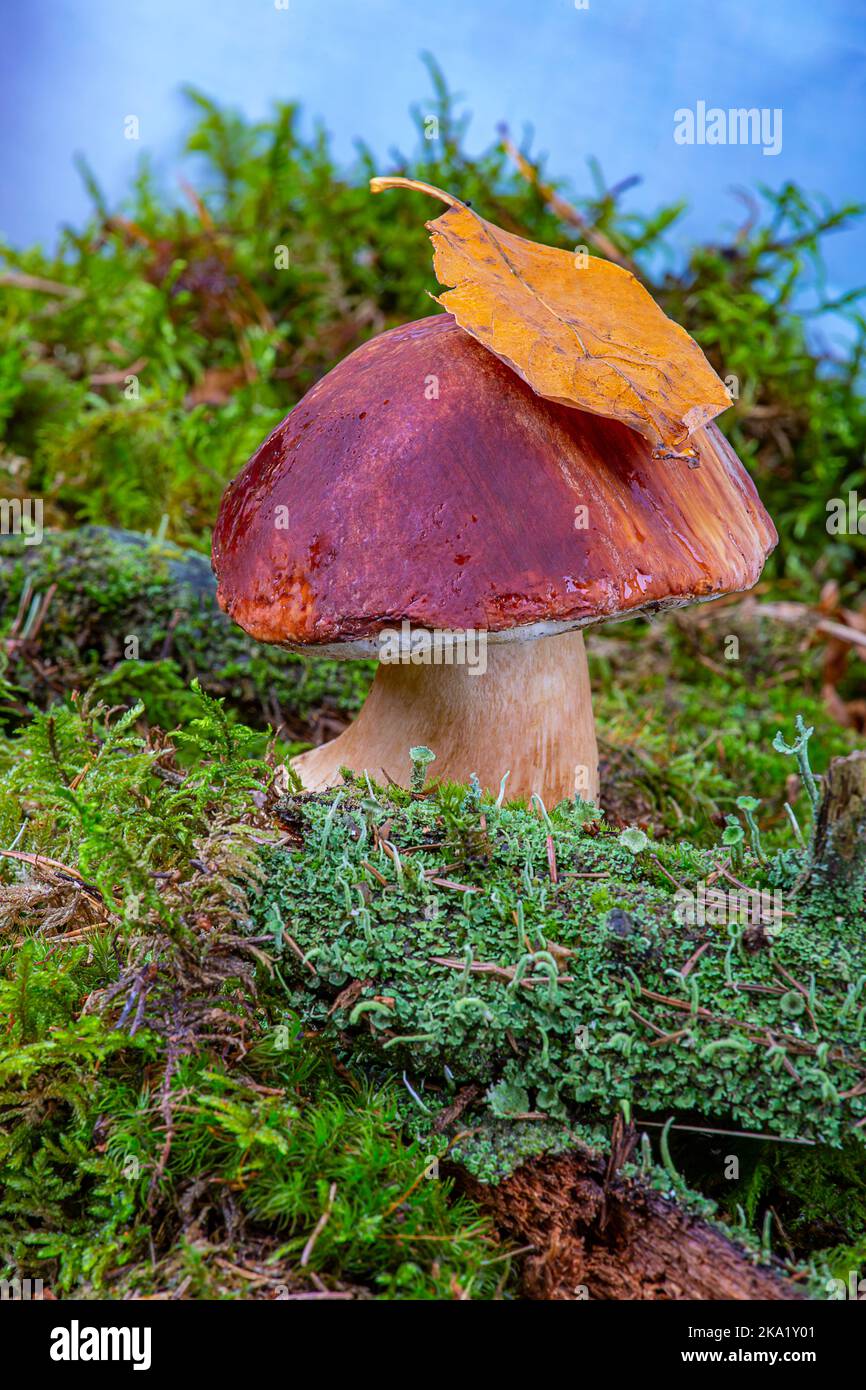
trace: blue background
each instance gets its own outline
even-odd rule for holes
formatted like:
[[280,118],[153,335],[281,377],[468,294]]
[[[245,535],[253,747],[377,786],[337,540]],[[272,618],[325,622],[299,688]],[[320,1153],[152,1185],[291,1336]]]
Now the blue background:
[[[415,149],[409,106],[429,98],[430,85],[419,54],[429,49],[473,114],[468,146],[481,148],[504,119],[518,138],[528,122],[535,128],[535,148],[549,152],[551,172],[588,191],[587,156],[598,156],[608,184],[639,173],[645,185],[627,195],[629,205],[651,211],[665,200],[687,199],[691,208],[678,239],[722,236],[744,216],[730,189],[793,179],[836,200],[866,199],[863,98],[866,81],[866,4],[861,0],[591,0],[588,10],[576,10],[574,0],[288,0],[289,10],[277,10],[273,0],[4,0],[0,79],[0,235],[18,246],[38,239],[51,246],[62,221],[81,222],[89,204],[71,158],[83,151],[111,201],[121,197],[140,151],[148,151],[168,188],[175,189],[188,110],[178,90],[187,81],[254,117],[265,115],[273,98],[302,102],[308,131],[315,117],[324,119],[341,162],[352,163],[355,137],[362,136],[387,165],[389,148]],[[777,157],[765,157],[758,146],[679,146],[673,140],[674,112],[701,99],[711,106],[782,107],[783,149]],[[834,236],[828,249],[834,291],[861,283],[866,239],[858,229]],[[129,113],[140,117],[140,141],[125,140],[122,122]]]

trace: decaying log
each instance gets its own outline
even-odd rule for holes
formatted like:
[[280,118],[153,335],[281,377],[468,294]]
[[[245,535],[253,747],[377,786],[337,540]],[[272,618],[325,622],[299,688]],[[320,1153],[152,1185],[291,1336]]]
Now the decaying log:
[[866,883],[866,750],[833,760],[823,781],[823,790],[817,813],[808,869],[803,887],[811,888],[827,885],[841,896],[848,895],[852,906],[862,906]]
[[533,1245],[536,1250],[522,1257],[522,1293],[528,1298],[548,1300],[791,1300],[804,1298],[804,1292],[772,1266],[754,1264],[747,1254],[719,1230],[641,1181],[606,1171],[602,1157],[576,1149],[565,1154],[540,1158],[525,1164],[496,1186],[484,1184],[459,1171],[458,1182],[520,1246]]

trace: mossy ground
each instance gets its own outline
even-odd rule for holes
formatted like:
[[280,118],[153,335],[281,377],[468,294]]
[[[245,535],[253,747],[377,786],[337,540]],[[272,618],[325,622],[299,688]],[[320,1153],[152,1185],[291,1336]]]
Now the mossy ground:
[[[442,787],[416,800],[393,788],[349,787],[345,791],[287,800],[280,809],[296,843],[268,854],[266,882],[254,915],[273,934],[298,1013],[350,1058],[363,1059],[374,1076],[396,1068],[406,1088],[402,1107],[411,1132],[423,1136],[431,1152],[460,1162],[484,1181],[497,1181],[528,1156],[582,1141],[603,1148],[617,1109],[655,1138],[668,1118],[698,1129],[722,1129],[722,1158],[689,1163],[688,1176],[738,1220],[739,1171],[787,1139],[802,1145],[819,1187],[815,1158],[852,1142],[860,1157],[847,1160],[862,1205],[866,997],[866,907],[855,901],[844,916],[821,898],[792,894],[802,855],[783,847],[763,865],[748,851],[730,878],[731,851],[658,841],[636,851],[580,804],[565,804],[549,812],[474,799],[464,788]],[[742,921],[683,921],[677,886],[696,892],[701,882],[728,890]],[[764,927],[748,923],[740,885],[779,896],[783,916]],[[807,1218],[784,1233],[803,1252]],[[745,1204],[753,1222],[757,1198]]]
[[[6,859],[2,967],[7,1033],[1,1068],[2,1243],[8,1269],[46,1274],[58,1291],[117,1295],[182,1288],[186,1296],[274,1296],[313,1289],[385,1297],[487,1296],[513,1287],[509,1259],[488,1221],[427,1174],[433,1161],[459,1162],[493,1182],[526,1158],[581,1142],[604,1150],[617,1111],[644,1123],[653,1148],[641,1159],[651,1179],[684,1200],[709,1200],[740,1235],[761,1242],[771,1212],[777,1252],[823,1273],[860,1260],[866,1227],[862,1116],[863,911],[790,898],[803,859],[782,804],[791,798],[807,837],[811,808],[792,761],[771,748],[775,732],[792,727],[793,700],[818,726],[816,766],[857,741],[821,711],[819,653],[729,610],[716,630],[741,632],[743,661],[719,666],[715,631],[677,619],[605,630],[588,637],[605,765],[606,820],[578,805],[497,807],[465,787],[438,787],[422,799],[360,783],[323,796],[276,799],[269,782],[286,749],[243,727],[265,664],[304,741],[323,707],[347,718],[369,676],[346,662],[308,671],[287,654],[256,650],[219,615],[204,562],[160,542],[69,533],[3,562],[4,628],[9,635],[29,576],[28,607],[58,586],[32,647],[10,649],[0,843],[65,865],[33,875],[25,862]],[[739,891],[725,875],[784,895],[772,945],[753,947],[747,930],[677,921],[674,892],[706,880]],[[143,688],[143,701],[121,722],[67,691],[87,682],[118,705]],[[753,852],[737,798],[759,786],[762,863]],[[200,663],[224,710],[182,683]],[[150,634],[133,663],[117,647],[127,631]],[[620,842],[623,823],[648,832],[643,849]],[[157,727],[173,709],[182,727],[170,740]],[[173,618],[174,656],[154,660]],[[303,1250],[326,1210],[329,1218],[303,1266]],[[751,1131],[764,1138],[710,1136],[693,1130]],[[48,712],[23,718],[24,702],[46,702]],[[55,689],[38,682],[53,667],[63,674]],[[436,1122],[456,1102],[454,1122]]]
[[[188,683],[197,676],[210,694],[225,698],[230,717],[277,730],[286,755],[339,730],[361,706],[373,673],[372,663],[311,660],[250,641],[218,608],[210,565],[204,555],[152,537],[91,526],[80,531],[49,533],[39,547],[26,547],[20,538],[0,539],[0,632],[6,639],[0,672],[8,689],[0,713],[12,727],[32,703],[41,707],[75,690],[89,690],[110,704],[141,702],[146,723],[168,728],[196,711]],[[786,781],[795,769],[772,751],[772,736],[798,712],[822,730],[815,770],[856,745],[856,736],[827,717],[822,694],[823,645],[768,617],[749,599],[650,622],[643,620],[589,630],[587,641],[609,820],[708,842],[745,789],[761,788],[765,832],[772,841],[787,836]],[[866,687],[866,662],[850,658],[841,695]],[[736,659],[726,659],[732,633],[737,639]]]
[[[695,246],[675,271],[665,236],[682,208],[626,212],[595,169],[595,190],[573,198],[583,237],[607,239],[739,391],[722,424],[755,478],[781,536],[756,607],[748,600],[588,634],[607,822],[585,820],[578,808],[483,808],[461,787],[415,803],[366,786],[276,810],[274,770],[293,748],[331,736],[361,703],[371,671],[362,664],[311,663],[250,643],[215,609],[206,551],[221,492],[265,435],[325,370],[373,333],[429,312],[432,281],[420,200],[369,197],[370,152],[351,177],[336,168],[324,135],[305,140],[294,106],[256,123],[190,92],[200,123],[190,135],[208,193],[178,208],[143,168],[122,215],[110,210],[89,173],[95,215],[54,253],[4,251],[0,403],[4,496],[43,500],[47,533],[41,545],[0,544],[0,894],[0,1265],[80,1296],[278,1297],[296,1292],[379,1297],[491,1297],[516,1291],[509,1252],[477,1210],[425,1175],[446,1146],[492,1180],[525,1156],[580,1140],[602,1147],[624,1106],[655,1136],[672,1114],[677,1127],[641,1158],[653,1182],[710,1199],[741,1234],[844,1276],[866,1259],[866,1198],[859,1094],[862,944],[854,904],[799,901],[771,947],[685,928],[672,917],[672,882],[712,876],[732,855],[735,877],[790,893],[800,860],[783,803],[790,802],[808,836],[809,798],[772,739],[800,714],[815,728],[816,772],[858,743],[866,666],[845,648],[829,664],[815,628],[819,613],[860,621],[864,534],[827,536],[827,502],[864,490],[863,319],[853,294],[834,304],[851,329],[832,357],[812,344],[798,305],[827,306],[820,248],[863,209],[830,206],[790,184],[766,191],[729,245]],[[465,150],[466,120],[432,63],[433,97],[417,114],[419,153],[396,162],[529,239],[572,248],[575,232],[498,141],[474,157]],[[756,796],[766,866],[736,839],[746,795]],[[475,964],[514,966],[531,954],[528,984],[478,974]],[[617,841],[623,825],[644,830],[653,843],[635,855]],[[799,607],[799,627],[774,617],[765,600]],[[292,268],[277,271],[271,248],[291,244]],[[436,114],[442,138],[425,140],[424,111]],[[432,1131],[451,1102],[460,1125]],[[156,529],[151,537],[75,527]],[[764,1138],[730,1138],[747,1125]]]
[[317,720],[356,711],[369,682],[369,663],[305,662],[294,654],[251,642],[217,606],[215,582],[207,556],[158,538],[96,526],[70,532],[49,533],[38,547],[26,546],[19,537],[0,538],[0,626],[8,641],[0,672],[7,684],[7,719],[21,716],[30,702],[41,706],[75,690],[89,690],[110,704],[142,702],[147,722],[166,728],[194,715],[196,703],[188,687],[197,675],[211,694],[226,698],[234,715],[254,726],[278,728],[289,752],[301,746]]
[[490,1296],[509,1270],[493,1230],[468,1202],[452,1200],[448,1183],[423,1182],[424,1155],[401,1129],[393,1082],[350,1073],[318,1038],[301,1029],[250,915],[247,894],[261,875],[262,844],[274,836],[265,804],[271,768],[245,754],[255,736],[227,723],[218,705],[196,695],[201,713],[182,733],[187,763],[182,771],[162,735],[141,736],[97,705],[56,706],[5,747],[10,766],[0,792],[1,840],[25,855],[51,850],[51,860],[33,874],[25,861],[5,858],[0,935],[0,1007],[5,1023],[0,1055],[0,1257],[5,1273],[44,1278],[57,1295],[118,1297],[170,1291],[188,1297],[288,1297],[303,1291],[385,1297]]

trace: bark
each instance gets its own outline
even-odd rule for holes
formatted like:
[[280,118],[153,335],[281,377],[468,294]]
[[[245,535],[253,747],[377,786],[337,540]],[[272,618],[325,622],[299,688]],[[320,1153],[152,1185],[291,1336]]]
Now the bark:
[[806,882],[807,887],[831,886],[838,894],[849,896],[852,907],[861,906],[866,886],[866,751],[858,751],[833,760],[824,779],[822,798],[818,808]]
[[756,1266],[748,1254],[719,1230],[643,1183],[607,1169],[599,1156],[577,1150],[528,1162],[497,1186],[483,1184],[461,1172],[458,1179],[463,1189],[489,1211],[503,1231],[521,1246],[532,1244],[536,1250],[522,1258],[523,1293],[527,1298],[549,1300],[791,1300],[804,1298],[804,1292],[772,1266]]

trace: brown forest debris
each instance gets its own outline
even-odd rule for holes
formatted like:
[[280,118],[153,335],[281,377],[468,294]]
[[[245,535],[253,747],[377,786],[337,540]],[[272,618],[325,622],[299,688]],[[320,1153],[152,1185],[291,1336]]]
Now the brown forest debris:
[[849,755],[833,759],[824,778],[822,796],[817,812],[808,875],[808,882],[832,884],[836,889],[851,895],[852,902],[861,904],[866,884],[866,752],[859,750]]
[[483,1184],[460,1170],[458,1179],[464,1190],[484,1207],[511,1238],[536,1248],[523,1261],[523,1294],[529,1298],[548,1300],[729,1300],[790,1300],[804,1298],[802,1290],[770,1266],[755,1266],[745,1252],[714,1227],[640,1181],[606,1173],[602,1157],[576,1150],[562,1155],[543,1157],[522,1166],[496,1186]]

